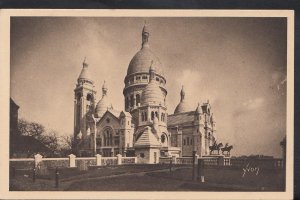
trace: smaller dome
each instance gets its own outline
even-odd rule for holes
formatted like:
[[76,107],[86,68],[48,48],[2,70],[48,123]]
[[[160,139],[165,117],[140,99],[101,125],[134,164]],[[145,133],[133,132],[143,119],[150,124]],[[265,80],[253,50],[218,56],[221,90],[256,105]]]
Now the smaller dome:
[[155,69],[152,65],[153,62],[151,62],[151,65],[149,70],[150,76],[150,81],[143,91],[142,93],[141,100],[141,104],[144,105],[151,104],[160,105],[164,105],[165,103],[165,98],[163,93],[158,84],[154,79]]
[[106,85],[104,81],[104,83],[102,89],[102,97],[97,104],[95,111],[96,116],[99,118],[103,116],[103,115],[107,110],[112,108],[112,105],[108,98],[107,94],[107,90],[108,90]]
[[195,111],[197,113],[201,113],[201,107],[199,102],[198,105]]
[[180,103],[176,106],[174,113],[175,114],[186,112],[190,111],[190,109],[189,105],[185,100],[185,92],[184,87],[183,85],[180,93],[181,97]]
[[78,78],[78,81],[83,80],[88,80],[92,81],[92,79],[88,69],[88,65],[85,61],[84,59],[83,66],[82,70]]
[[176,107],[174,113],[175,114],[182,113],[190,111],[189,109],[189,105],[184,101],[185,102],[180,102]]

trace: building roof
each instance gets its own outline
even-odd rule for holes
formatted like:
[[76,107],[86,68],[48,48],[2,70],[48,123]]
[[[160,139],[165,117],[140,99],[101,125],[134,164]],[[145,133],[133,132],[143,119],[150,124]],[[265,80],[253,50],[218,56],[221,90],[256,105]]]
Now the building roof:
[[186,101],[185,96],[185,92],[184,87],[183,85],[180,93],[181,98],[180,102],[176,107],[174,113],[175,114],[186,112],[191,111],[189,103]]
[[88,65],[84,60],[83,65],[83,67],[81,72],[78,78],[78,82],[80,80],[87,80],[92,81],[92,79],[88,69]]
[[158,139],[154,134],[151,129],[151,127],[147,126],[149,127],[146,127],[143,131],[143,132],[136,142],[135,142],[134,146],[136,147],[137,146],[161,146],[161,145],[158,140]]
[[151,63],[153,60],[153,64],[157,71],[155,72],[158,74],[162,76],[163,76],[162,64],[159,59],[151,50],[148,43],[148,38],[150,34],[148,29],[147,26],[144,26],[143,31],[143,35],[146,31],[147,33],[147,40],[145,44],[143,43],[141,50],[137,52],[130,62],[128,67],[127,74],[128,75],[135,73],[139,73],[141,72],[148,73]]
[[168,120],[167,125],[170,126],[176,126],[180,124],[181,125],[193,125],[194,121],[194,115],[195,111],[191,111],[187,112],[181,113],[170,115],[168,115]]
[[129,65],[127,72],[127,76],[128,75],[135,73],[139,73],[141,72],[148,73],[149,69],[149,65],[150,67],[152,60],[153,62],[153,64],[157,70],[157,72],[155,72],[163,77],[162,64],[157,56],[151,51],[150,47],[144,46],[141,50],[137,52],[130,62]]
[[[108,88],[107,87],[106,83],[104,82],[102,89],[102,97],[97,104],[95,109],[95,113],[98,118],[102,117],[104,113],[108,110],[113,110],[112,107],[112,105],[107,95]],[[119,117],[120,112],[119,112],[117,117]]]
[[155,79],[154,74],[156,70],[151,63],[150,70],[150,81],[144,89],[141,96],[141,104],[144,105],[151,104],[160,105],[164,105],[165,103],[165,98],[163,93],[159,86],[159,85]]
[[10,98],[10,107],[12,108],[19,109],[19,107],[11,97]]
[[142,105],[153,104],[160,105],[158,104],[164,105],[164,97],[163,93],[160,88],[156,81],[150,81],[150,82],[145,88],[142,93],[141,99],[141,103]]
[[189,104],[185,101],[181,101],[176,107],[174,113],[175,114],[182,113],[190,111],[189,107],[190,108]]

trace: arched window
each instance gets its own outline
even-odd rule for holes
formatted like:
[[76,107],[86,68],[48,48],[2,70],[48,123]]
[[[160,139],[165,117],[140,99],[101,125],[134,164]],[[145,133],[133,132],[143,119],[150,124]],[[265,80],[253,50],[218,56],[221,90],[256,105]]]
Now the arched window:
[[183,141],[183,145],[186,145],[186,140],[184,139]]
[[144,112],[142,112],[141,115],[141,121],[145,121],[144,116]]
[[189,137],[187,137],[187,145],[189,145]]
[[[111,131],[112,130],[106,129],[103,134],[103,146],[112,146],[113,144],[113,135]],[[102,141],[101,142],[102,144]]]
[[164,143],[165,143],[166,139],[166,137],[163,133],[163,135],[161,135],[161,142]]
[[130,97],[130,106],[133,107],[134,105],[134,96],[132,94]]
[[112,134],[110,132],[109,136],[110,140],[109,141],[109,145],[112,146],[112,142],[113,138],[112,139]]
[[154,112],[152,110],[151,115],[151,120],[154,120]]
[[107,140],[107,143],[106,141],[108,147],[110,144],[109,140],[110,142],[110,135],[108,129],[106,133],[107,137],[106,136]]
[[144,112],[144,117],[145,121],[149,120],[147,118],[147,112]]
[[92,94],[88,93],[90,94],[87,94],[87,101],[92,101],[93,97]]
[[158,113],[156,110],[155,115],[158,119],[159,118]]
[[140,94],[136,94],[136,105],[137,107],[140,102]]

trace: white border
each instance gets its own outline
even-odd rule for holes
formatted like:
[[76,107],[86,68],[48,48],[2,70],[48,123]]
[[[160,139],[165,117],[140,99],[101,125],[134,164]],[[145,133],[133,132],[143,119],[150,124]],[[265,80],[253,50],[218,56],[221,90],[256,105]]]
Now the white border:
[[[2,138],[0,141],[0,153],[1,151],[0,169],[1,173],[0,178],[0,197],[7,199],[16,199],[20,198],[27,199],[38,199],[43,198],[60,199],[64,198],[83,199],[159,199],[226,199],[293,199],[293,177],[294,171],[293,167],[294,149],[294,11],[290,10],[95,10],[93,9],[89,10],[73,9],[75,10],[59,9],[12,9],[6,10],[2,9],[0,12],[0,76],[1,83],[0,92],[0,120],[0,131]],[[287,145],[287,167],[286,192],[62,192],[10,192],[9,189],[8,163],[9,145],[8,135],[9,131],[9,121],[8,117],[9,110],[10,58],[10,16],[69,16],[92,17],[186,17],[286,17],[288,20],[287,26],[288,31],[287,54]]]

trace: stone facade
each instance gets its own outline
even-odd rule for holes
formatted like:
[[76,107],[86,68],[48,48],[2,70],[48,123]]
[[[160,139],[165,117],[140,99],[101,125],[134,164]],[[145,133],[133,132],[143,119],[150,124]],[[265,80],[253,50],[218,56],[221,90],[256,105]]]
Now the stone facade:
[[191,110],[189,109],[190,105],[186,102],[184,88],[180,91],[181,100],[175,110],[174,114],[168,114],[166,98],[167,94],[166,83],[162,64],[159,59],[152,51],[149,44],[150,32],[146,24],[142,31],[142,43],[141,48],[134,56],[130,62],[128,67],[127,74],[124,80],[125,86],[123,91],[125,106],[123,111],[119,111],[115,110],[109,100],[108,88],[105,82],[102,89],[102,97],[96,105],[94,85],[88,71],[88,64],[83,61],[83,68],[78,79],[75,90],[74,119],[74,136],[76,139],[76,148],[79,155],[90,154],[100,154],[105,157],[115,156],[118,154],[124,155],[137,156],[139,163],[158,163],[159,157],[166,156],[191,156],[193,151],[196,151],[198,155],[202,156],[209,155],[209,148],[216,139],[215,123],[209,102],[196,106]]

